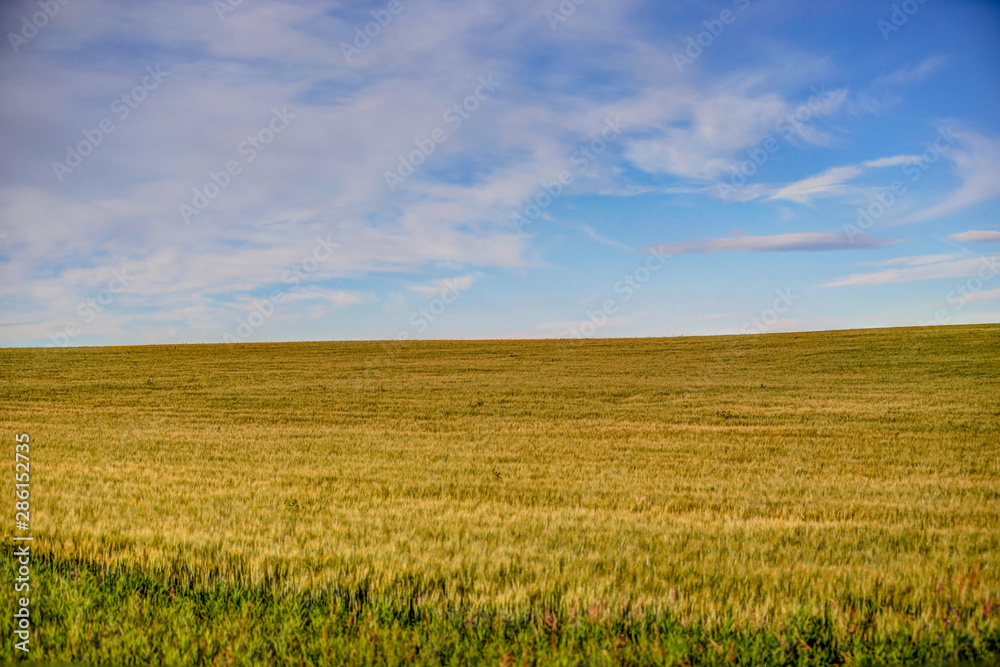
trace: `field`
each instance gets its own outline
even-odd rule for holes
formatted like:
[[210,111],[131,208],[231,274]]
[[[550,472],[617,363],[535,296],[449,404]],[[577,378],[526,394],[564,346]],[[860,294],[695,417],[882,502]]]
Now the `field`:
[[[12,464],[16,432],[31,434],[32,658],[170,664],[810,664],[997,660],[1000,646],[1000,325],[716,337],[610,340],[314,343],[0,350],[3,437]],[[10,587],[17,566],[7,537],[2,564]],[[11,619],[15,596],[4,594],[1,613]],[[14,636],[5,632],[4,656],[14,656]]]

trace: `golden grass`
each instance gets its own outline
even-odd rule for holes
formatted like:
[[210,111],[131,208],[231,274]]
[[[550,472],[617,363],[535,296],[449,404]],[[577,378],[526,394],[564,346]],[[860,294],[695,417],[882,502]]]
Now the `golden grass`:
[[860,623],[921,635],[948,621],[996,629],[1000,577],[1000,325],[729,337],[582,341],[334,343],[0,350],[4,433],[31,433],[33,526],[38,550],[101,563],[126,563],[153,572],[183,567],[193,580],[256,583],[287,591],[367,584],[385,593],[417,587],[428,605],[521,610],[546,606],[600,615],[610,607],[670,611],[680,618],[758,628],[797,611],[827,615],[846,631]]

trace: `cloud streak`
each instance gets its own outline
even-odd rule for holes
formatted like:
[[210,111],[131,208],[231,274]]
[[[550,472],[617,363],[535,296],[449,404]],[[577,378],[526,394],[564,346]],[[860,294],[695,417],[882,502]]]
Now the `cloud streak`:
[[901,68],[880,77],[876,80],[875,84],[903,85],[918,82],[938,72],[949,62],[947,57],[939,54],[931,56],[914,66]]
[[849,187],[843,186],[845,182],[864,173],[863,169],[852,166],[831,168],[818,175],[804,179],[778,189],[775,193],[765,199],[769,201],[787,200],[802,204],[808,204],[814,197],[828,197],[842,195],[850,191]]
[[856,237],[852,240],[845,234],[815,233],[791,233],[768,236],[746,236],[727,238],[706,238],[685,242],[668,242],[644,247],[641,252],[648,254],[672,255],[729,252],[786,252],[807,251],[811,252],[848,250],[885,247],[899,242],[894,240],[868,237]]
[[1000,242],[1000,231],[976,230],[969,231],[953,234],[948,237],[953,240],[961,242]]
[[1000,257],[995,256],[944,261],[918,266],[867,273],[853,274],[845,278],[824,285],[824,287],[870,286],[875,285],[895,284],[945,278],[957,278],[978,275],[991,277],[1000,271]]

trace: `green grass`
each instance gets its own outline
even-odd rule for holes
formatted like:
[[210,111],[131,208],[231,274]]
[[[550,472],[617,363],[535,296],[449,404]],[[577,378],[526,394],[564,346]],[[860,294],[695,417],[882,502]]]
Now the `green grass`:
[[666,664],[677,663],[810,664],[991,660],[1000,656],[1000,387],[1000,325],[729,337],[576,341],[335,343],[1,350],[3,424],[13,458],[13,433],[30,432],[37,619],[35,658],[181,664],[439,664]]

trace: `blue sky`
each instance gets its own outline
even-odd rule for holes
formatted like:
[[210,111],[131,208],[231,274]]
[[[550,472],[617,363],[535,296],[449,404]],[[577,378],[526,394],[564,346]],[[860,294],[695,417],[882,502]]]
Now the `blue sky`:
[[1000,321],[1000,5],[968,0],[802,3],[761,0],[657,2],[635,0],[303,2],[236,0],[158,3],[38,0],[3,4],[0,62],[0,346],[39,346],[360,339],[601,337],[747,333]]

